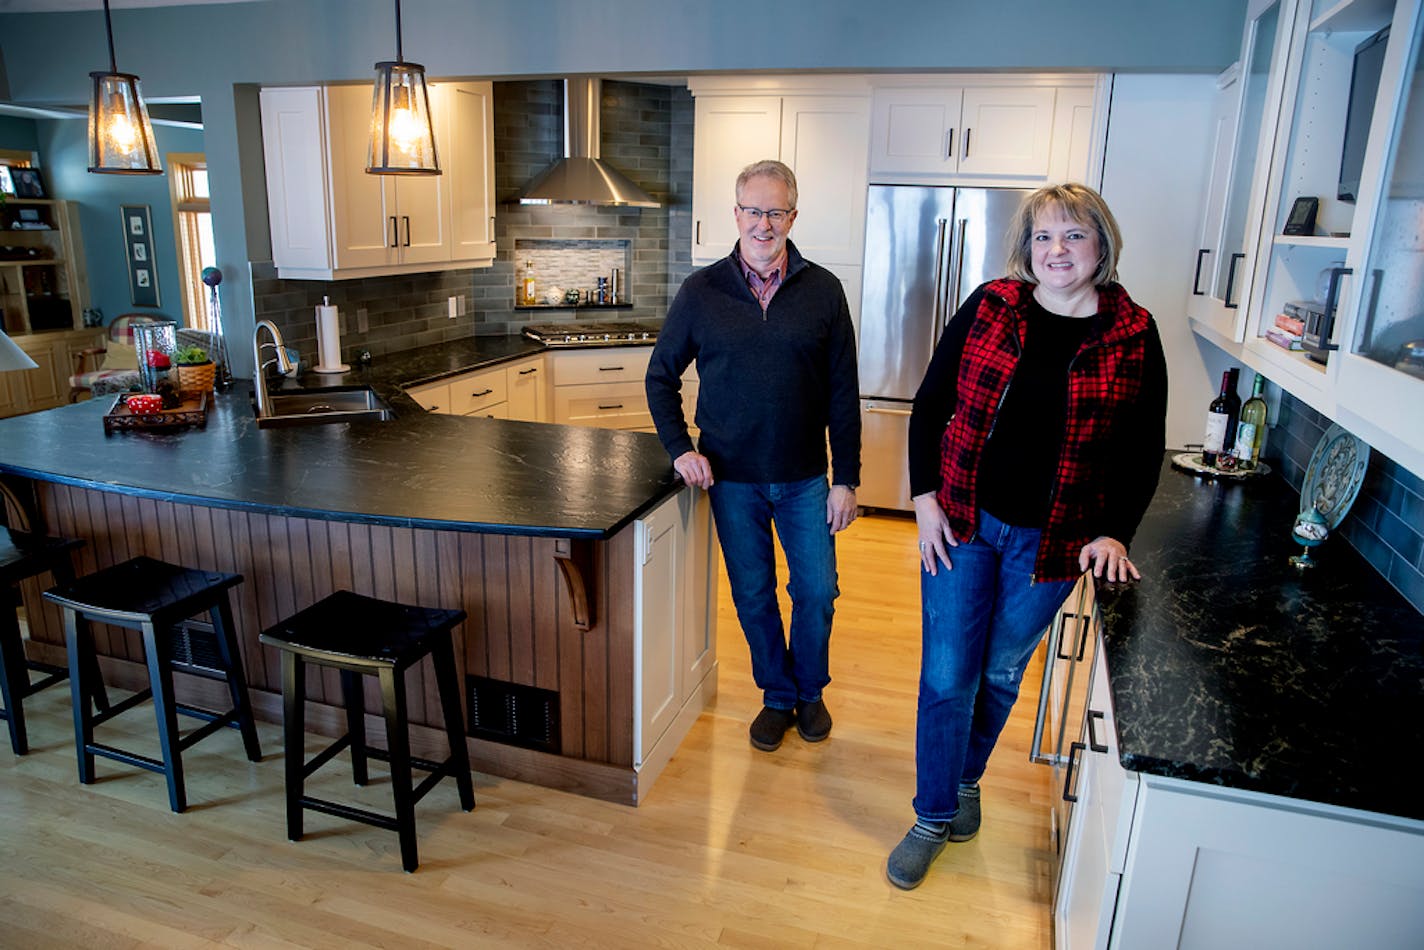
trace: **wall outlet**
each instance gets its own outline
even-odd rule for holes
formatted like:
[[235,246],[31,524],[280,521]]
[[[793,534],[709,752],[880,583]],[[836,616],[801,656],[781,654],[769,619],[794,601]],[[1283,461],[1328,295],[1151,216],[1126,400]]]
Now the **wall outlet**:
[[357,318],[358,332],[362,333],[366,333],[369,329],[368,312],[366,308],[362,307],[357,309]]
[[453,319],[458,315],[460,308],[459,304],[461,299],[458,296],[452,295],[448,297],[447,306],[448,318]]

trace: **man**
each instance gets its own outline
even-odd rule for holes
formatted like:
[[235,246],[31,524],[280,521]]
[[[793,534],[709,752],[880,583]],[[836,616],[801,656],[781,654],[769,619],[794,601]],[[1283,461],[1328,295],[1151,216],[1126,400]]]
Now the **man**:
[[[837,581],[833,536],[854,521],[859,468],[860,426],[854,332],[843,290],[834,274],[804,259],[787,237],[796,218],[797,187],[793,171],[778,161],[760,161],[745,168],[736,180],[734,213],[741,238],[728,257],[689,276],[675,298],[653,352],[646,379],[647,396],[659,436],[685,483],[708,491],[739,620],[749,645],[755,682],[763,691],[764,707],[749,729],[753,747],[774,752],[793,723],[804,740],[815,743],[828,737],[832,723],[821,693],[830,681],[828,651]],[[700,381],[696,417],[701,439],[695,448],[682,412],[680,375],[695,360]],[[792,609],[788,644],[776,595],[773,522],[787,560]],[[833,462],[831,485],[827,483],[826,432]]]

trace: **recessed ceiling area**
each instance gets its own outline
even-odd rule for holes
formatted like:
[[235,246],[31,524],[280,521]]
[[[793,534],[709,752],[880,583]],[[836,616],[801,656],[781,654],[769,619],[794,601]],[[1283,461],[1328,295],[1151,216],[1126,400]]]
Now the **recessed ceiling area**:
[[[0,0],[0,13],[65,12],[88,10],[103,10],[103,0]],[[259,0],[111,0],[110,5],[111,9],[196,5],[214,3],[259,2]]]

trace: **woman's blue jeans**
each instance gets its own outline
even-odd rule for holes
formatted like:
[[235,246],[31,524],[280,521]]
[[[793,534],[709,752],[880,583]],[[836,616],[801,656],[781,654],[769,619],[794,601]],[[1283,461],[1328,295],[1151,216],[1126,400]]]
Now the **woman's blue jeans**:
[[977,536],[949,550],[953,570],[939,569],[934,577],[922,569],[922,660],[918,707],[915,812],[920,819],[942,823],[956,816],[958,787],[978,782],[1016,699],[1024,669],[1044,631],[1073,586],[1073,581],[1031,583],[1040,530],[1009,526],[981,510]]
[[[830,681],[828,653],[835,598],[838,594],[834,541],[827,522],[828,483],[824,476],[786,483],[748,483],[717,480],[708,491],[737,615],[749,645],[754,680],[764,693],[763,705],[784,710],[820,699],[822,690]],[[773,521],[788,563],[788,590],[792,603],[789,645],[776,595],[777,577],[772,535]]]

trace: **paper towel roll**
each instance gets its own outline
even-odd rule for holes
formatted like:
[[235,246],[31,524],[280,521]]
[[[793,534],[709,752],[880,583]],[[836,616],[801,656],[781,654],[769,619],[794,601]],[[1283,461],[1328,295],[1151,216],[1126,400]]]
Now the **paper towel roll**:
[[329,298],[324,297],[324,304],[315,307],[318,351],[318,364],[312,369],[318,373],[343,373],[349,371],[349,365],[340,363],[339,317],[337,307],[329,305]]

